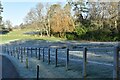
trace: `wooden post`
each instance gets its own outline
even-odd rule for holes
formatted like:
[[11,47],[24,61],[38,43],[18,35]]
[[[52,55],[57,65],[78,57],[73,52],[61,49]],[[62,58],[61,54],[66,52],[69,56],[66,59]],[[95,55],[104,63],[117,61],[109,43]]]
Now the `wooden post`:
[[114,56],[113,69],[113,77],[115,80],[119,80],[119,50],[118,46],[115,46],[114,49]]
[[26,68],[28,68],[28,57],[26,57]]
[[48,48],[48,64],[50,64],[50,48]]
[[83,77],[86,77],[87,73],[86,74],[86,70],[87,58],[87,48],[85,46],[83,53]]
[[42,56],[40,54],[41,48],[39,48],[38,60],[40,60],[40,56]]
[[43,49],[43,63],[44,61],[44,47]]
[[57,54],[57,50],[58,50],[56,47],[55,54],[55,67],[57,67],[58,58]]
[[39,80],[39,65],[37,65],[37,80]]
[[69,58],[69,49],[67,49],[66,54],[67,52],[66,63],[66,70],[68,70]]

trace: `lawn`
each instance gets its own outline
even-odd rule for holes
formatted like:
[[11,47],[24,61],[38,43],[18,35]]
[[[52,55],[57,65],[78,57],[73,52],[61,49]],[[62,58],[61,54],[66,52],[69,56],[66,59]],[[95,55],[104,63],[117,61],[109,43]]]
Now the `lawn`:
[[53,37],[42,36],[44,37],[39,36],[35,35],[37,36],[33,35],[35,36],[31,35],[27,35],[22,33],[33,31],[31,30],[14,30],[10,32],[10,33],[2,35],[0,35],[0,44],[9,43],[10,41],[23,40],[33,39],[42,40],[40,39],[44,40],[55,41],[61,41],[66,39],[57,38]]

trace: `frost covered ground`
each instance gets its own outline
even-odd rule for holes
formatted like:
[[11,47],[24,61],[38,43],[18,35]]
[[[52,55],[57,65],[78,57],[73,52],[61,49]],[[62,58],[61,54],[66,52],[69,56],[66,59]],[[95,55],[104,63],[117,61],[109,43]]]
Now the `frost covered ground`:
[[[51,62],[48,66],[47,59],[47,47],[45,50],[45,60],[43,63],[42,58],[42,51],[41,54],[41,60],[37,60],[39,59],[35,57],[35,53],[33,50],[33,57],[30,57],[30,54],[29,55],[28,60],[29,66],[28,70],[25,66],[25,61],[26,57],[25,55],[23,59],[24,59],[23,63],[19,62],[21,61],[16,58],[18,57],[14,57],[6,54],[2,54],[4,55],[10,59],[16,67],[22,78],[36,78],[36,66],[39,65],[40,67],[40,73],[39,77],[42,78],[82,78],[82,61],[83,57],[82,53],[84,52],[80,51],[77,51],[80,49],[75,46],[94,46],[99,44],[103,46],[113,46],[117,44],[118,43],[97,43],[93,42],[81,43],[73,41],[57,42],[52,42],[41,40],[30,40],[26,41],[22,41],[12,42],[6,46],[10,47],[8,48],[16,47],[20,47],[18,46],[25,47],[46,47],[57,46],[62,47],[62,46],[70,48],[70,62],[68,68],[70,69],[66,71],[65,65],[66,55],[66,51],[63,49],[59,49],[58,52],[58,67],[55,67],[55,53],[54,49],[51,49],[50,53],[51,55]],[[91,78],[112,78],[113,68],[112,64],[113,62],[113,53],[112,51],[110,52],[88,52],[88,56],[87,73],[87,77],[89,78],[93,77]],[[73,51],[73,47],[76,47],[75,51],[74,49]],[[5,46],[7,45],[2,45]],[[30,53],[30,51],[28,52]]]

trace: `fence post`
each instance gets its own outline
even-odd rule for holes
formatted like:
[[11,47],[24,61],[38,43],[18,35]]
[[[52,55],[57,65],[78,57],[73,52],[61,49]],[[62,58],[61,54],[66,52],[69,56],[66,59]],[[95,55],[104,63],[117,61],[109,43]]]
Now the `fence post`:
[[32,56],[32,46],[31,48],[31,58]]
[[69,49],[67,47],[67,52],[66,63],[66,70],[68,70],[69,58]]
[[44,47],[43,49],[43,63],[44,61]]
[[8,46],[6,46],[6,54],[8,50]]
[[4,46],[3,50],[2,48],[3,51],[2,52],[6,53],[6,46]]
[[10,47],[10,51],[12,57],[12,49]]
[[50,48],[48,48],[48,64],[50,64]]
[[26,47],[22,48],[24,49],[24,56],[26,53]]
[[40,60],[40,56],[42,56],[40,54],[41,48],[39,48],[38,60]]
[[87,73],[86,74],[86,70],[87,58],[87,48],[85,46],[83,53],[83,77],[86,77]]
[[5,45],[2,52],[6,53],[6,47]]
[[16,58],[16,46],[14,49],[14,54]]
[[28,57],[26,55],[26,68],[28,68]]
[[19,59],[20,50],[20,46],[18,49],[17,58]]
[[10,50],[11,49],[7,48],[8,55],[10,55]]
[[10,51],[12,57],[12,48],[10,48]]
[[39,65],[37,65],[37,80],[39,80]]
[[27,58],[29,53],[29,48],[27,46],[26,48],[26,52]]
[[21,49],[21,62],[23,62],[23,55],[22,46]]
[[16,59],[17,57],[18,51],[17,46],[15,51],[16,53]]
[[13,50],[14,58],[15,56],[15,48],[14,46]]
[[56,47],[55,52],[55,67],[57,67],[58,58],[57,54],[57,50],[58,50]]
[[36,57],[37,59],[37,48],[35,48]]
[[119,80],[119,48],[120,47],[116,46],[114,48],[114,56],[113,69],[113,77],[115,80]]

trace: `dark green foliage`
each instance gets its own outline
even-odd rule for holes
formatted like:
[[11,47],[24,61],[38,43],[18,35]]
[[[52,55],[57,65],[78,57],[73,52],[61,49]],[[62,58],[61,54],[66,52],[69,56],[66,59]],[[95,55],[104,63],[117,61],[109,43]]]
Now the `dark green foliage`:
[[66,38],[69,40],[74,40],[75,39],[75,35],[73,34],[66,34]]
[[92,41],[119,41],[120,40],[120,36],[119,38],[118,34],[112,34],[112,31],[103,29],[98,30],[100,29],[97,30],[85,32],[87,33],[80,36],[79,37],[80,39]]

